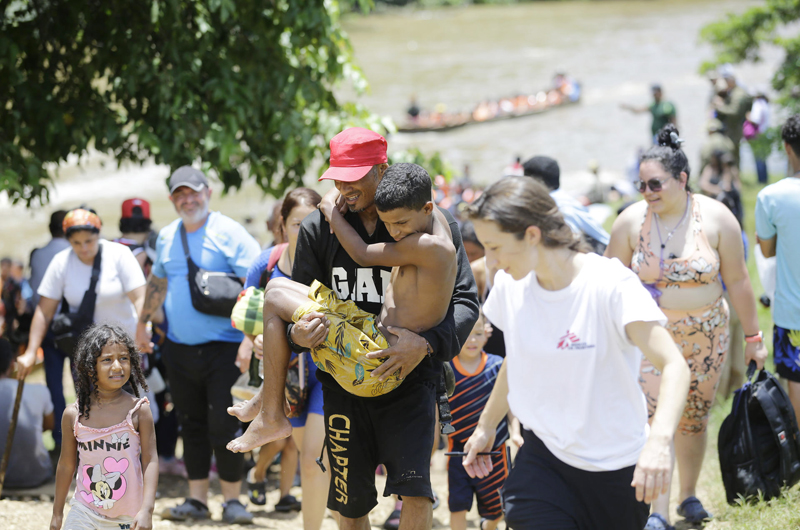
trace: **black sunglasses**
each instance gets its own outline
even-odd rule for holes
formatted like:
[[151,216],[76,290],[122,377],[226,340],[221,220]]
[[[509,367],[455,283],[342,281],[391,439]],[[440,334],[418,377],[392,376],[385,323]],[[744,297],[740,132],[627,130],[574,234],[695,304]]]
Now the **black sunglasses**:
[[644,193],[648,186],[652,192],[658,192],[662,190],[663,184],[667,179],[661,180],[654,178],[647,181],[639,180],[634,183],[636,187],[640,193]]

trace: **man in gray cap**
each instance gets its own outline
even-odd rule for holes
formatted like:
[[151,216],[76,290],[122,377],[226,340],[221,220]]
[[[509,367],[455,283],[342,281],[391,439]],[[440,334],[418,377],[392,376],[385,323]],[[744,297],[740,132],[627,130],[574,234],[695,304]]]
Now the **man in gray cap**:
[[195,281],[194,275],[189,274],[190,264],[205,270],[235,275],[243,282],[249,265],[260,254],[260,246],[243,226],[221,213],[208,210],[212,191],[204,173],[190,166],[177,168],[169,180],[170,199],[180,217],[160,231],[157,244],[157,254],[147,286],[146,296],[137,331],[137,343],[142,352],[153,351],[146,325],[163,303],[169,326],[163,350],[172,396],[182,428],[184,458],[189,480],[189,496],[182,505],[164,510],[161,517],[172,520],[209,519],[208,499],[210,459],[215,455],[222,493],[225,499],[222,518],[227,523],[249,524],[254,518],[239,501],[244,462],[242,455],[232,453],[224,446],[239,434],[240,425],[237,419],[227,414],[226,409],[233,404],[230,390],[240,373],[235,363],[242,334],[230,325],[230,317],[199,311],[193,301],[189,282]]

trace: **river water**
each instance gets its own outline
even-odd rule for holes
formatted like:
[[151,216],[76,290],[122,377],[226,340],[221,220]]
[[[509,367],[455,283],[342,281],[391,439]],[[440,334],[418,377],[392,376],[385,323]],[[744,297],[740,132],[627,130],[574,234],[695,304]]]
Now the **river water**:
[[[402,121],[411,93],[428,109],[441,102],[451,110],[471,108],[478,100],[522,92],[533,92],[548,86],[555,71],[564,70],[583,83],[583,98],[579,105],[510,121],[473,125],[446,133],[396,134],[389,137],[390,152],[411,147],[440,152],[459,173],[464,164],[470,164],[472,177],[481,183],[496,180],[515,155],[547,154],[561,163],[563,188],[578,191],[590,178],[584,169],[594,160],[612,178],[622,175],[638,147],[648,144],[650,115],[633,115],[619,108],[620,101],[643,106],[650,103],[649,84],[662,83],[666,98],[677,104],[679,124],[691,162],[695,162],[704,135],[705,107],[709,92],[708,82],[696,72],[702,60],[712,57],[710,47],[698,43],[699,28],[731,11],[737,13],[758,2],[750,0],[632,1],[548,2],[426,10],[397,9],[365,16],[348,16],[343,22],[354,47],[356,59],[371,84],[371,91],[358,99],[373,111]],[[134,195],[150,200],[154,227],[163,227],[175,217],[164,183],[169,171],[166,166],[123,167],[101,166],[102,157],[92,155],[81,169],[65,163],[47,207],[30,209],[11,205],[0,195],[0,253],[26,260],[31,249],[50,239],[46,229],[49,213],[56,208],[71,208],[85,202],[96,209],[105,222],[104,236],[116,237],[121,201]],[[252,183],[239,192],[223,197],[216,193],[211,206],[241,221],[253,217],[252,232],[264,242],[264,222],[273,199],[264,197]],[[743,81],[752,86],[766,84],[778,58],[768,54],[764,63],[736,68]],[[771,161],[775,172],[785,168],[779,159]],[[743,153],[742,167],[749,170],[750,162]],[[308,175],[308,185],[315,181],[315,175]]]
[[[691,162],[696,162],[705,132],[706,108],[711,86],[698,72],[699,64],[713,55],[710,46],[698,42],[699,29],[729,12],[739,13],[758,2],[735,0],[538,2],[501,6],[482,6],[429,10],[394,10],[384,14],[349,19],[346,24],[358,60],[372,89],[359,100],[372,111],[393,117],[397,123],[402,122],[411,94],[416,94],[419,105],[431,109],[440,102],[450,110],[471,109],[479,100],[535,91],[549,86],[554,72],[564,70],[583,84],[583,98],[579,105],[514,120],[473,125],[443,133],[396,134],[389,138],[389,150],[416,147],[426,152],[440,151],[459,173],[468,162],[473,179],[486,182],[497,179],[516,154],[525,159],[536,154],[546,154],[559,160],[567,189],[578,185],[579,173],[595,160],[603,170],[620,175],[634,157],[637,146],[647,146],[650,136],[650,113],[635,115],[619,108],[621,102],[649,106],[651,82],[661,83],[666,99],[676,103],[678,123]],[[736,68],[742,81],[752,87],[768,83],[776,58],[763,63]],[[753,172],[745,158],[742,168]]]

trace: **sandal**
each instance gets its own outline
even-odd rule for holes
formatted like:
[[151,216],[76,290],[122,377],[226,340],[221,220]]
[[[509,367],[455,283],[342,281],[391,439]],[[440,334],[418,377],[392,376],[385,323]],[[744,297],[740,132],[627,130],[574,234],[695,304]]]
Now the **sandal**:
[[687,498],[678,506],[677,511],[678,515],[683,516],[688,523],[699,523],[712,518],[711,514],[705,510],[700,500],[693,496]]
[[392,512],[385,522],[384,521],[383,528],[386,530],[397,530],[399,527],[401,511],[396,509],[392,511]]
[[644,530],[675,530],[674,526],[668,524],[665,518],[661,515],[657,513],[654,513],[650,515],[644,528]]
[[249,500],[252,504],[261,506],[266,505],[267,501],[266,496],[267,484],[266,480],[261,482],[253,482],[247,481],[248,495]]

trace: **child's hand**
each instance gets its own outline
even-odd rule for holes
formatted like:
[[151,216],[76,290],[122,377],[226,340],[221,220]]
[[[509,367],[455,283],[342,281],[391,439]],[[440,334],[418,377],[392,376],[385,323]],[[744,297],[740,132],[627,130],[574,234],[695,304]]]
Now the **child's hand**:
[[338,210],[337,202],[340,197],[339,191],[336,188],[332,188],[323,198],[318,207],[326,219],[330,224],[334,211]]
[[50,526],[50,530],[61,530],[63,517],[63,514],[59,515],[53,514],[51,518]]
[[147,510],[140,510],[137,514],[132,525],[131,526],[131,530],[152,530],[152,514]]

